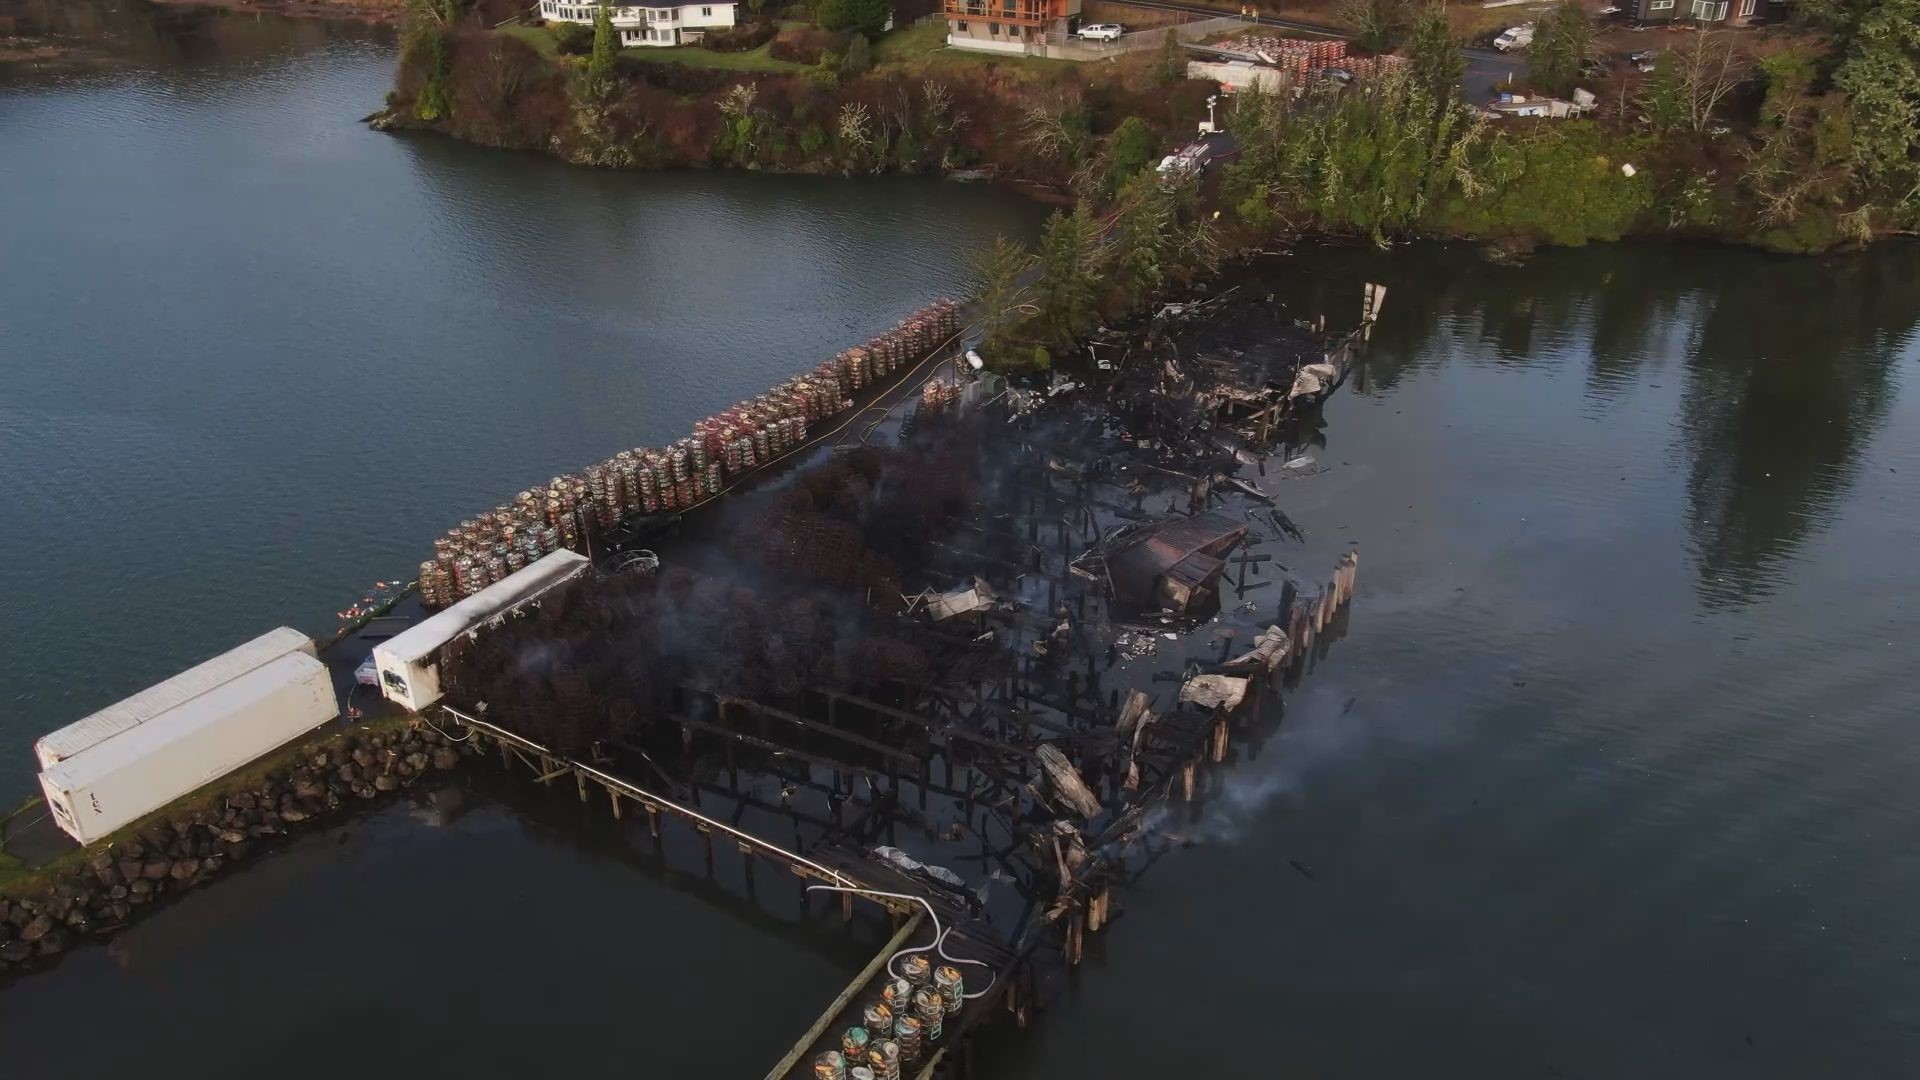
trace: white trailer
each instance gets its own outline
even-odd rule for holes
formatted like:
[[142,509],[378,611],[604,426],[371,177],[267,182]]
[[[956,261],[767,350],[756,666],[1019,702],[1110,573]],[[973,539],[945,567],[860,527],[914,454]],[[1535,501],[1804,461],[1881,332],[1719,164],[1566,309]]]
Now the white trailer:
[[426,709],[442,697],[439,669],[442,648],[457,637],[510,612],[586,571],[591,561],[576,552],[562,548],[376,646],[373,651],[383,697],[415,713]]
[[252,670],[45,769],[39,779],[57,824],[83,844],[90,844],[308,732],[339,714],[329,670],[314,657],[295,651]]
[[117,735],[130,730],[213,689],[295,651],[314,657],[317,649],[312,639],[296,630],[282,626],[197,665],[143,691],[38,739],[34,751],[43,770]]

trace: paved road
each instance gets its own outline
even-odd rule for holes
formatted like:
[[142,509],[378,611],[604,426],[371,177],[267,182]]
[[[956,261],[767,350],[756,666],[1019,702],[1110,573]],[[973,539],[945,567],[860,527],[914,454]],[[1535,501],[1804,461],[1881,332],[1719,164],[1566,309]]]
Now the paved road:
[[[1468,63],[1468,68],[1461,81],[1463,96],[1468,102],[1483,103],[1491,99],[1510,74],[1517,80],[1526,73],[1524,57],[1487,48],[1469,47],[1461,50]],[[1263,15],[1254,20],[1259,25],[1327,38],[1350,39],[1352,35],[1320,25]],[[1193,5],[1152,0],[1119,0],[1130,6],[1191,14],[1207,17],[1233,16],[1235,12]]]
[[1528,68],[1523,55],[1510,54],[1491,49],[1465,48],[1461,52],[1469,64],[1461,80],[1462,94],[1467,102],[1484,103],[1492,99],[1510,75],[1517,81],[1523,78]]

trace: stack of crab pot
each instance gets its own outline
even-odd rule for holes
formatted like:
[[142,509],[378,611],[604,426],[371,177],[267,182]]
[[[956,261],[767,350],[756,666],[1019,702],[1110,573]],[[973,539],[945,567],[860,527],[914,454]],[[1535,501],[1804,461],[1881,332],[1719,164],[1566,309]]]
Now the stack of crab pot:
[[[891,330],[763,393],[695,424],[691,435],[663,448],[638,447],[519,494],[514,501],[468,519],[435,542],[433,559],[420,565],[419,583],[423,601],[430,608],[444,607],[473,594],[563,546],[577,551],[585,546],[587,529],[609,529],[630,514],[681,511],[715,496],[743,476],[806,444],[809,426],[849,407],[853,393],[893,374],[957,333],[959,305],[942,299],[914,313]],[[957,397],[958,388],[941,383],[942,388],[922,393],[922,409],[943,407]]]
[[959,383],[946,379],[935,378],[928,381],[922,385],[918,412],[921,418],[929,418],[940,415],[959,400],[961,389]]

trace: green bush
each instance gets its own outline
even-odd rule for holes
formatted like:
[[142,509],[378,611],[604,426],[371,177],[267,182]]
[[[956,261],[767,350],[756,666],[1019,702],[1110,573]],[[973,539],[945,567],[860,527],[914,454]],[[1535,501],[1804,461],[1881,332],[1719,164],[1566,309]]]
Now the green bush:
[[[1596,240],[1616,240],[1629,232],[1654,202],[1653,176],[1644,169],[1650,148],[1643,138],[1615,136],[1599,123],[1585,120],[1541,121],[1498,131],[1479,152],[1489,191],[1470,199],[1456,191],[1443,202],[1435,223],[1447,230],[1482,236],[1525,236],[1572,247]],[[1639,161],[1643,168],[1634,178],[1624,175],[1620,165]]]
[[857,76],[869,70],[872,65],[871,47],[865,34],[855,33],[849,42],[840,66],[841,74],[848,76]]
[[714,52],[744,52],[753,50],[771,41],[780,30],[774,22],[762,20],[719,30],[711,30],[705,33],[701,42],[702,47]]
[[562,54],[584,56],[591,52],[593,41],[593,32],[590,27],[576,23],[567,22],[554,24],[552,30],[557,51]]
[[1816,254],[1827,251],[1841,244],[1844,239],[1834,212],[1826,207],[1814,207],[1805,212],[1796,220],[1784,226],[1761,232],[1753,238],[1753,242],[1768,250],[1790,254]]
[[1155,153],[1155,139],[1151,130],[1143,119],[1137,116],[1129,116],[1115,129],[1109,144],[1109,157],[1108,190],[1116,190],[1150,163]]
[[815,7],[819,24],[829,31],[849,30],[871,36],[881,34],[891,11],[891,0],[819,0]]

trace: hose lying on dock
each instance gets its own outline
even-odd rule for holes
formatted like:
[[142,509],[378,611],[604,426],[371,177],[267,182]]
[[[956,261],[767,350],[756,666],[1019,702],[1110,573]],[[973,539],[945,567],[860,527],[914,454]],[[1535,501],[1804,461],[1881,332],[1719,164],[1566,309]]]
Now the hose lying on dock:
[[907,900],[919,903],[926,910],[934,928],[934,938],[928,945],[901,949],[887,961],[887,970],[890,975],[901,977],[892,965],[901,957],[936,950],[939,956],[953,964],[964,964],[987,968],[989,981],[986,986],[975,992],[961,994],[962,1000],[976,1000],[990,992],[996,978],[991,965],[982,961],[956,957],[945,951],[944,942],[954,927],[943,927],[934,908],[924,897],[865,888],[822,885],[808,885],[805,891],[828,891]]

